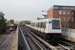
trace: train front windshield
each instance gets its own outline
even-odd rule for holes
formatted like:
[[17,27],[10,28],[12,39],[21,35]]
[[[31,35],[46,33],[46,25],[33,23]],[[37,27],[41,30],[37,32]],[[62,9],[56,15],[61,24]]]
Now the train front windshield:
[[60,20],[52,20],[52,29],[60,29]]

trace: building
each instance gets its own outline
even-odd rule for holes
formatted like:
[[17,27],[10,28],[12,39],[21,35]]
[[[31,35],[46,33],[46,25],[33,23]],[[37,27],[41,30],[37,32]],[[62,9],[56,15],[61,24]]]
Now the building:
[[53,5],[47,12],[47,18],[60,18],[61,20],[62,25],[64,25],[64,27],[68,27],[69,26],[68,22],[70,18],[71,19],[73,23],[75,20],[75,6],[67,6],[57,5]]
[[41,20],[46,18],[43,18],[37,17],[37,20]]
[[37,20],[47,19],[47,14],[43,14],[41,15],[45,17],[43,18],[37,17]]
[[43,15],[45,19],[47,19],[47,15],[45,14],[41,14]]

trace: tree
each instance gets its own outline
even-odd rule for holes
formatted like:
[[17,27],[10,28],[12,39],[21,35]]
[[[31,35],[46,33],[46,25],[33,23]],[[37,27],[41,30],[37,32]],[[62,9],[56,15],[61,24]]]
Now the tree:
[[75,23],[72,28],[75,29]]
[[14,23],[14,21],[13,19],[10,20],[6,23],[12,23],[10,24]]
[[62,24],[62,28],[65,28],[65,24]]
[[29,21],[25,21],[25,24],[30,24],[30,22]]
[[6,23],[6,19],[2,16],[0,14],[0,34],[3,33],[7,32],[6,31],[7,24]]
[[68,21],[69,28],[73,28],[74,26],[73,27],[74,23],[74,21],[73,23],[71,19]]
[[23,21],[21,21],[26,23],[24,24],[30,24],[30,21]]

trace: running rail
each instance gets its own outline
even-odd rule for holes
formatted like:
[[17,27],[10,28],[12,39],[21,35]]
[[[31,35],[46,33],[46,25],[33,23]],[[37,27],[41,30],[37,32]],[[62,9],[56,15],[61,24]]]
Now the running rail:
[[42,50],[48,50],[38,41],[30,34],[28,33],[30,32],[28,32],[23,28],[28,34],[32,39],[41,49]]
[[31,32],[27,29],[27,31],[28,31],[34,36],[42,42],[48,47],[53,50],[58,50],[58,49],[48,43],[42,39]]
[[31,50],[28,43],[27,42],[27,41],[21,29],[22,28],[20,28],[22,35],[27,46],[27,49],[30,50]]
[[70,50],[70,49],[60,44],[58,44],[66,50]]

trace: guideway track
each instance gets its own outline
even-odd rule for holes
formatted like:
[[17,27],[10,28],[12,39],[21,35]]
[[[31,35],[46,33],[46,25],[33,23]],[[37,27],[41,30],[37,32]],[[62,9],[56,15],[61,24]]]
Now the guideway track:
[[32,39],[41,49],[42,50],[48,50],[37,40],[29,33],[23,28],[26,32]]
[[30,48],[26,39],[23,33],[21,28],[20,28],[22,35],[24,39],[24,41],[26,44],[28,50],[30,50]]
[[[50,45],[48,44],[50,43],[44,43],[45,42],[47,41],[44,41],[40,40],[41,38],[40,38],[31,32],[29,29],[31,29],[31,28],[27,26],[23,27],[34,36],[38,38],[36,39],[39,39],[39,40],[43,42],[44,44],[46,44],[46,46],[50,47],[51,48],[53,47],[47,45]],[[58,47],[59,45],[62,49],[63,48],[63,50],[69,50],[71,49],[61,44],[58,44]],[[58,48],[55,46],[56,47],[52,46],[55,48],[58,50],[59,50],[59,48]],[[60,50],[61,50],[61,49],[60,49]]]
[[58,49],[48,43],[39,37],[28,30],[29,29],[24,26],[24,27],[30,34],[31,32],[31,36],[32,35],[35,37],[45,45],[48,46],[46,47],[52,50],[58,50]]
[[[40,48],[40,50],[48,50],[42,45],[38,45],[40,44],[42,43],[40,43],[30,35],[27,33],[30,37],[31,39],[32,37],[32,39]],[[22,36],[24,36],[24,35],[23,31],[27,32],[23,29],[24,28],[20,26],[20,31],[21,29]],[[32,49],[30,48],[29,44],[29,42],[27,45],[29,46],[27,50],[31,49],[30,50]],[[27,41],[27,37],[26,40],[24,41]],[[25,37],[22,38],[26,39],[25,38]],[[36,40],[36,41],[35,42],[35,40]],[[38,42],[38,43],[37,44],[37,42]]]

